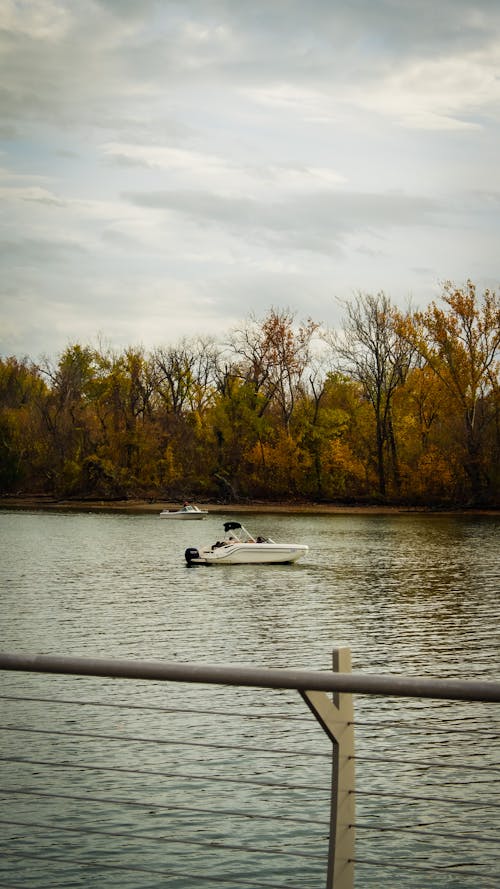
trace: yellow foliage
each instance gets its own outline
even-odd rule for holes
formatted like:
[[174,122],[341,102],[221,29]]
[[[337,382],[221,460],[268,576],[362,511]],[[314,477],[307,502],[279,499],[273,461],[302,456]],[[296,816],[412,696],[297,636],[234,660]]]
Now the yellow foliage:
[[418,462],[417,471],[412,481],[412,485],[415,495],[424,500],[435,501],[440,499],[448,500],[452,497],[457,477],[457,471],[452,462],[449,454],[441,454],[435,446],[430,446],[421,456]]

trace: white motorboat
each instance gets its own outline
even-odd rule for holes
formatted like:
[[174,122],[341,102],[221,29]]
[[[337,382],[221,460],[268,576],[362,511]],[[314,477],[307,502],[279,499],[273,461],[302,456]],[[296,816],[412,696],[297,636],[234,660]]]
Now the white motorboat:
[[169,510],[165,509],[160,512],[160,518],[191,520],[202,519],[208,515],[208,510],[202,510],[195,506],[185,503],[183,507],[177,510]]
[[305,544],[285,543],[277,543],[269,537],[254,537],[238,522],[231,521],[224,523],[224,538],[212,545],[197,548],[189,547],[185,552],[185,558],[188,565],[203,564],[229,564],[288,563],[295,562],[308,552],[309,547]]

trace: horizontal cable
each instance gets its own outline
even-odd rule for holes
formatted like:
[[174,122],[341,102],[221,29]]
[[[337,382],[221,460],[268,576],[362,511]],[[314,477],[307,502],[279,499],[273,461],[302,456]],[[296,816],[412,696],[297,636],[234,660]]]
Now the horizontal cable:
[[[109,708],[170,713],[177,713],[181,715],[188,713],[200,716],[200,709],[179,707],[174,708],[156,705],[148,705],[119,702],[103,702],[92,700],[82,700],[10,695],[0,694],[0,700],[53,703],[81,706],[90,706],[100,708]],[[310,716],[303,716],[290,714],[268,713],[261,712],[257,713],[248,711],[227,711],[210,709],[211,715],[223,716],[232,718],[261,719],[311,722]]]
[[[135,710],[157,712],[172,714],[200,714],[200,710],[195,708],[183,708],[154,705],[135,704],[123,702],[105,702],[93,700],[82,700],[0,694],[0,700],[9,700],[15,702],[37,702],[129,710]],[[216,716],[261,720],[293,721],[311,723],[310,717],[300,715],[262,712],[211,710],[211,714]],[[415,734],[422,733],[427,734],[429,723],[427,719],[425,726],[412,724],[403,720],[397,721],[371,721],[357,719],[344,724],[358,728],[375,728],[381,731],[391,728],[404,729]],[[466,737],[470,735],[479,735],[491,740],[498,740],[500,734],[491,734],[485,729],[438,727],[432,726],[433,733],[454,734]],[[477,717],[467,717],[460,720],[461,726],[465,720],[475,721]],[[333,720],[331,724],[344,725],[342,720]]]
[[302,889],[302,885],[283,883],[278,884],[266,882],[265,883],[232,877],[218,876],[190,873],[180,871],[150,868],[138,865],[123,865],[100,862],[93,855],[91,861],[65,856],[44,855],[31,852],[25,852],[21,854],[9,851],[3,853],[5,857],[33,860],[42,860],[45,864],[50,862],[75,865],[96,868],[102,871],[107,871],[111,870],[129,873],[140,873],[153,874],[168,877],[177,877],[192,880],[194,885],[198,885],[204,881],[214,883],[230,883],[234,885],[250,886],[254,889]]
[[[238,785],[243,784],[254,786],[295,790],[312,790],[325,791],[324,785],[293,783],[255,779],[251,779],[239,777],[235,778],[222,776],[212,776],[205,774],[171,772],[146,769],[129,768],[104,764],[96,764],[36,759],[22,757],[0,756],[0,762],[42,766],[59,769],[75,769],[91,771],[103,771],[113,773],[121,773],[133,775],[172,778],[186,780],[197,780],[210,782],[233,783]],[[474,786],[479,783],[474,781]],[[487,785],[491,785],[490,780]],[[363,790],[358,792],[363,794]]]
[[485,880],[493,886],[498,888],[498,876],[480,871],[470,870],[468,864],[438,865],[430,865],[408,864],[408,857],[394,861],[387,860],[383,861],[355,857],[350,860],[355,864],[364,865],[373,867],[392,868],[397,868],[398,870],[410,872],[439,872],[445,874],[452,874],[457,877],[476,877],[481,879],[481,887],[485,886]]
[[[454,769],[460,768],[460,770],[473,772],[484,771],[489,773],[494,772],[500,772],[500,766],[493,765],[489,766],[483,766],[475,764],[471,765],[456,762],[444,763],[440,761],[426,760],[425,759],[397,758],[374,756],[355,755],[354,760],[361,762],[382,763],[404,765],[414,765],[421,768]],[[479,753],[474,753],[470,755],[483,756]],[[453,754],[448,755],[453,756]]]
[[14,788],[6,788],[2,787],[0,793],[15,796],[27,796],[39,798],[61,799],[82,802],[94,802],[98,804],[108,804],[161,810],[168,811],[193,812],[199,814],[220,815],[258,820],[283,821],[304,824],[315,824],[325,828],[325,822],[309,818],[301,818],[280,814],[274,815],[251,813],[235,810],[207,809],[167,803],[162,804],[153,802],[105,797],[97,797],[90,795],[84,796]]
[[258,747],[243,745],[200,742],[183,740],[175,740],[159,738],[152,738],[141,736],[115,735],[109,734],[48,729],[43,729],[20,726],[8,726],[0,725],[0,730],[6,731],[60,736],[85,738],[95,740],[109,740],[125,742],[155,743],[159,745],[180,745],[185,747],[205,748],[244,751],[272,755],[300,756],[330,758],[331,754],[301,749],[297,750],[278,748]]
[[146,776],[181,779],[188,781],[197,780],[208,782],[220,782],[240,785],[242,784],[261,787],[294,790],[315,790],[326,791],[324,786],[308,784],[294,784],[283,782],[243,778],[239,777],[235,778],[192,773],[188,774],[142,769],[134,769],[116,766],[55,761],[24,758],[23,757],[0,757],[0,762],[42,766],[61,769],[76,769],[92,771],[103,771],[107,773],[121,773],[140,776]]
[[[466,737],[477,735],[485,736],[493,740],[497,740],[500,736],[497,732],[493,733],[491,728],[478,727],[476,728],[471,727],[463,728],[463,723],[467,719],[461,720],[452,719],[454,723],[460,721],[460,727],[451,727],[443,725],[439,726],[432,725],[432,720],[426,716],[424,722],[418,723],[410,723],[404,720],[387,722],[374,720],[376,721],[355,720],[352,724],[358,729],[373,728],[383,732],[389,728],[407,731],[408,733],[419,734],[427,734],[430,726],[432,729],[433,734],[455,734]],[[477,722],[478,717],[468,717],[469,722]],[[415,714],[411,713],[409,718],[415,719]]]
[[[200,710],[195,708],[184,708],[137,704],[121,702],[104,702],[93,700],[82,700],[0,694],[0,700],[9,700],[13,702],[36,702],[105,708],[159,712],[170,714],[200,714]],[[311,723],[310,716],[306,716],[289,714],[242,711],[211,710],[211,715],[232,718],[240,718],[254,720],[294,721],[307,723]],[[375,728],[381,732],[389,728],[404,729],[415,734],[428,732],[428,720],[425,726],[411,724],[403,720],[387,722],[383,721],[369,721],[357,719],[344,724],[358,728]],[[478,735],[489,740],[498,740],[500,735],[490,733],[481,728],[473,729],[438,727],[432,726],[432,732],[438,734],[455,734],[465,737]],[[343,720],[332,720],[332,725],[344,725]],[[468,717],[469,721],[474,721],[477,717]]]
[[437,802],[449,804],[456,804],[462,806],[468,806],[494,808],[500,808],[500,803],[478,800],[471,800],[455,798],[428,796],[423,796],[399,793],[380,791],[371,791],[355,790],[356,796],[373,797],[380,797],[390,799],[397,799],[418,801],[425,802]]
[[420,826],[413,827],[396,825],[379,825],[362,823],[356,821],[353,825],[356,829],[367,830],[375,832],[398,833],[407,833],[425,838],[433,839],[436,837],[463,840],[470,840],[474,842],[498,844],[498,837],[486,837],[482,834],[476,833],[460,833],[444,831],[437,831],[434,829],[431,831],[422,830]]
[[[369,728],[378,732],[377,740],[388,729],[395,729],[401,732],[414,735],[418,737],[423,735],[427,739],[430,730],[434,734],[458,736],[466,739],[470,737],[474,738],[478,736],[488,740],[496,741],[500,739],[500,733],[492,730],[491,726],[487,728],[480,725],[476,727],[463,727],[464,720],[460,720],[460,727],[440,726],[433,725],[431,720],[424,718],[422,722],[412,725],[404,721],[399,723],[395,722],[388,723],[375,721],[371,723],[355,720],[344,723],[359,730]],[[483,717],[473,717],[469,721],[477,721]],[[374,739],[372,733],[369,739]],[[415,737],[411,741],[415,744]]]
[[140,842],[149,841],[155,843],[162,843],[193,846],[219,850],[227,850],[252,854],[257,853],[267,855],[273,855],[324,860],[324,854],[305,852],[299,852],[279,848],[246,846],[223,843],[215,840],[203,841],[192,839],[175,838],[163,835],[159,836],[143,833],[136,835],[130,832],[102,830],[88,827],[82,828],[63,826],[53,826],[46,823],[0,819],[0,824],[13,825],[20,827],[38,828],[51,832],[68,832],[81,835],[89,835],[113,838],[121,838]]
[[[278,748],[260,748],[251,746],[214,744],[203,742],[188,741],[184,739],[180,741],[160,738],[152,738],[84,732],[50,729],[43,729],[21,726],[12,726],[0,725],[0,730],[7,731],[82,737],[91,739],[120,740],[127,740],[133,742],[141,742],[204,747],[220,749],[235,749],[252,752],[293,756],[299,755],[308,756],[330,757],[330,753],[306,750],[294,750]],[[434,768],[455,770],[459,767],[463,771],[477,772],[481,771],[489,773],[500,772],[500,766],[492,765],[483,766],[476,764],[471,765],[462,763],[458,766],[456,762],[443,762],[434,760],[372,756],[367,756],[358,754],[353,758],[359,762],[365,762],[385,764],[413,765],[420,769]],[[338,725],[353,725],[339,721]],[[191,711],[199,714],[199,711]]]

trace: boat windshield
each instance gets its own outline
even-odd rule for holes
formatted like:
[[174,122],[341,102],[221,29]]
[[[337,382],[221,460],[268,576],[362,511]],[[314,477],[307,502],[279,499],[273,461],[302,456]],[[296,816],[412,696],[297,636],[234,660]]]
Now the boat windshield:
[[271,543],[275,542],[271,538],[263,536],[254,537],[245,527],[238,523],[232,522],[225,525],[225,540],[228,542],[255,543]]

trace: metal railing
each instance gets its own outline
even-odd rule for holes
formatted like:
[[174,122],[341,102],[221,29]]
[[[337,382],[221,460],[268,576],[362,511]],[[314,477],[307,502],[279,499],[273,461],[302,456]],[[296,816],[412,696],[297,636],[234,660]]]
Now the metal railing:
[[[191,707],[182,693],[179,706],[170,708],[147,701],[117,703],[115,681],[109,691],[112,700],[82,700],[81,693],[72,698],[31,696],[22,687],[0,697],[11,706],[10,720],[2,725],[3,736],[13,740],[0,758],[12,778],[2,781],[3,813],[0,820],[7,834],[3,844],[4,857],[21,863],[9,871],[9,885],[36,886],[26,869],[27,860],[60,867],[66,876],[52,885],[66,885],[67,874],[103,870],[118,874],[122,886],[125,872],[132,879],[168,879],[168,886],[189,887],[200,883],[276,887],[316,886],[326,883],[327,889],[353,889],[355,868],[372,874],[382,867],[408,868],[415,874],[440,871],[476,886],[494,886],[500,881],[494,854],[489,851],[499,841],[499,821],[486,831],[476,826],[478,801],[487,814],[500,810],[499,796],[473,798],[463,790],[463,774],[498,790],[500,767],[490,763],[426,762],[417,748],[413,757],[398,760],[409,775],[431,769],[442,774],[446,769],[460,789],[443,801],[468,812],[465,825],[449,831],[422,818],[409,825],[401,812],[432,804],[432,793],[422,791],[413,777],[403,795],[391,785],[391,776],[398,758],[393,745],[401,726],[391,726],[390,754],[382,756],[365,743],[355,757],[353,694],[462,702],[500,703],[500,682],[422,679],[352,673],[348,648],[333,651],[333,672],[217,666],[92,658],[0,654],[0,670],[12,673],[155,681],[163,689],[196,685],[298,692],[323,730],[324,748],[312,747],[306,708],[293,714],[276,712],[274,702],[264,714],[253,709],[243,715],[247,736],[235,743],[228,728],[213,742],[205,737],[206,718],[200,705]],[[113,728],[107,719],[75,719],[75,706],[148,712],[148,732],[130,734],[120,723]],[[204,805],[191,801],[183,789],[187,781],[223,787],[223,806]],[[287,743],[257,746],[255,724],[264,718],[284,720],[274,737]],[[370,770],[389,768],[389,778],[355,787],[354,764],[370,763]],[[355,846],[355,834],[378,833],[378,858],[361,856]],[[457,863],[442,859],[449,844],[473,842],[477,851]],[[143,752],[159,745],[177,750],[182,768]],[[398,857],[388,836],[412,834],[412,851]],[[434,865],[414,852],[438,837],[438,863]],[[47,706],[72,706],[71,718],[44,720]],[[127,799],[115,789],[130,774],[148,794],[131,790]],[[379,735],[383,724],[356,722],[356,737]],[[355,798],[368,797],[373,810],[369,822],[355,812]],[[30,700],[38,717],[27,724],[16,721],[13,708],[18,705],[26,714]],[[126,841],[118,860],[101,849],[103,841]],[[162,863],[166,843],[178,850],[182,866]],[[394,824],[380,823],[380,802],[395,807]],[[198,870],[190,871],[181,850],[195,848]],[[97,761],[88,752],[93,743],[108,755],[105,762]],[[216,775],[200,756],[217,751]],[[151,830],[141,815],[154,813],[162,828]],[[286,763],[300,759],[306,765],[303,779]],[[133,752],[126,761],[110,752],[119,744]],[[169,731],[158,738],[156,725],[168,713]],[[53,777],[60,770],[74,774],[69,787]],[[236,775],[228,753],[235,750],[244,772]],[[98,820],[81,813],[90,805],[105,812]],[[261,867],[264,857],[275,851],[280,864]],[[210,704],[212,719],[229,719],[229,714]],[[217,850],[222,850],[218,873],[208,859]],[[246,864],[235,872],[227,863],[244,856]],[[262,798],[252,797],[252,810],[242,788],[263,794]],[[448,745],[456,729],[443,728]],[[32,840],[54,830],[47,843]],[[100,793],[101,782],[113,789],[112,795]],[[296,800],[291,808],[282,802],[283,794]],[[278,775],[277,759],[285,766],[286,777]],[[120,806],[120,816],[110,815],[110,805]],[[306,739],[304,749],[290,738]],[[280,799],[272,811],[271,795]],[[435,795],[442,799],[439,778]],[[80,777],[86,774],[93,776],[90,784]],[[54,842],[61,843],[61,852],[54,851]],[[492,732],[491,747],[499,740]],[[284,825],[284,839],[276,839]],[[228,842],[232,832],[239,842]],[[265,758],[274,765],[261,767]],[[40,814],[33,816],[35,800]],[[483,867],[487,847],[488,868]],[[82,760],[82,749],[91,758]],[[162,783],[169,780],[167,795]],[[145,863],[150,852],[153,864]]]

